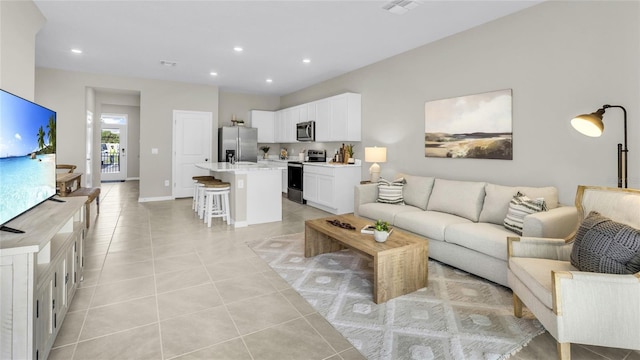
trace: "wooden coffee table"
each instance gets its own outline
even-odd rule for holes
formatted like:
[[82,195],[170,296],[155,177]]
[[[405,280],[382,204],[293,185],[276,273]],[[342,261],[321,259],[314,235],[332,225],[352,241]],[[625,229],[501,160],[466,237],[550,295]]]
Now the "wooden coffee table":
[[[427,286],[428,274],[428,240],[424,238],[394,229],[385,243],[377,243],[370,234],[361,234],[360,230],[365,226],[374,223],[370,220],[350,215],[340,215],[305,221],[305,257],[312,257],[320,254],[338,251],[347,248],[354,250],[374,260],[374,269],[373,300],[378,304],[401,295],[407,294]],[[326,222],[334,219],[353,225],[357,229],[353,230],[344,229]]]

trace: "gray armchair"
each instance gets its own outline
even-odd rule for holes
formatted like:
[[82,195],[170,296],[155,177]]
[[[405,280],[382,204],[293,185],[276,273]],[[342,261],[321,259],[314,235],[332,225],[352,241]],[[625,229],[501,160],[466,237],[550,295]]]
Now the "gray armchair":
[[[573,244],[574,234],[565,239],[514,237],[508,239],[508,283],[513,292],[514,314],[518,317],[522,316],[522,304],[526,305],[558,343],[558,359],[570,359],[570,344],[575,343],[640,350],[640,273],[625,275],[583,272],[572,266],[570,260]],[[579,186],[575,196],[580,222],[593,210],[617,222],[640,230],[640,190]]]

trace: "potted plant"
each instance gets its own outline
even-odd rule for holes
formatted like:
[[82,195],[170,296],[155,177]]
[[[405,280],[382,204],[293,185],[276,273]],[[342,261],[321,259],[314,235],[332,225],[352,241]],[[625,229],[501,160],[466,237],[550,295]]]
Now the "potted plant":
[[355,159],[353,158],[354,154],[354,145],[352,144],[348,144],[347,146],[346,144],[347,163],[352,164],[356,163],[355,162]]
[[374,237],[375,241],[380,242],[385,242],[387,239],[389,235],[390,231],[388,222],[380,220],[377,220],[375,224],[374,225]]
[[260,147],[260,150],[264,151],[263,152],[263,158],[266,159],[268,158],[268,152],[270,149],[270,147],[268,146],[264,146]]

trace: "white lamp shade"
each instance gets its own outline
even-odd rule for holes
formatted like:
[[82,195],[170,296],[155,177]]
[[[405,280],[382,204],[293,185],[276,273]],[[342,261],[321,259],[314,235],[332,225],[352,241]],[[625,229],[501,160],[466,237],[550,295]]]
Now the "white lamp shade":
[[365,162],[382,163],[386,162],[386,154],[387,150],[386,147],[365,147]]

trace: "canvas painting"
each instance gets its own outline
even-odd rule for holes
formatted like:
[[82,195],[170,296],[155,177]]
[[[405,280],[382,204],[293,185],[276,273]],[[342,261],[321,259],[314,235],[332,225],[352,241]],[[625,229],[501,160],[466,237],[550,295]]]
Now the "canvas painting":
[[512,143],[512,90],[508,89],[479,94],[425,102],[425,157],[495,159],[512,160],[513,156]]

